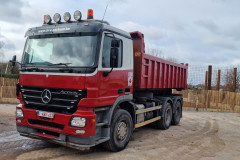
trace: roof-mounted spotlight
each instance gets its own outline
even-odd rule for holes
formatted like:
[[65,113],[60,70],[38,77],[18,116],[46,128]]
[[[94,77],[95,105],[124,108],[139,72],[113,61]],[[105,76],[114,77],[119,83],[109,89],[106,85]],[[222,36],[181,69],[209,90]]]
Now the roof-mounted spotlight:
[[76,21],[80,21],[82,17],[82,15],[80,11],[78,10],[77,9],[74,13],[74,18]]
[[55,13],[53,17],[53,19],[56,23],[60,23],[61,21],[61,15],[59,13]]
[[88,9],[88,14],[87,19],[93,19],[93,10],[92,9]]
[[44,15],[44,24],[50,24],[52,20],[51,19],[50,15]]
[[66,22],[70,22],[71,20],[71,16],[69,12],[65,12],[63,18]]

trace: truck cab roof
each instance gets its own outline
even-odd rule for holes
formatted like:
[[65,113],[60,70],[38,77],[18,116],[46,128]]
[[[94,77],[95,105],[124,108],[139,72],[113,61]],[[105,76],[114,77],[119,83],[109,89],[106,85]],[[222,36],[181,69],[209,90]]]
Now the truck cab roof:
[[86,33],[106,31],[108,31],[119,34],[127,38],[131,38],[130,34],[127,32],[109,25],[101,22],[92,20],[93,21],[84,21],[68,23],[57,24],[45,25],[28,29],[28,30],[25,35],[25,37],[43,35],[55,34],[74,33],[79,32]]

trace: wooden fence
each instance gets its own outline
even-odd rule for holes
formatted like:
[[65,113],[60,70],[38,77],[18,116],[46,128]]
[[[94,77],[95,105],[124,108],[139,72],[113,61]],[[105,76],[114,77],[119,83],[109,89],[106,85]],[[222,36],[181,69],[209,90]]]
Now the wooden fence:
[[18,103],[19,101],[20,100],[16,99],[16,85],[18,82],[18,80],[16,79],[4,78],[0,78],[0,102],[7,103]]
[[[177,94],[183,94],[184,104],[184,106],[183,106],[185,110],[200,110],[211,111],[230,112],[235,112],[240,113],[240,92],[219,91],[211,90],[186,90],[179,92],[174,90],[173,92]],[[20,102],[16,98],[16,84],[18,83],[18,79],[0,78],[0,102],[11,103],[16,103]]]
[[198,110],[212,111],[229,112],[233,112],[240,113],[240,92],[219,91],[211,90],[199,90],[201,91],[193,90],[186,90],[180,92],[174,91],[174,93],[181,94],[183,94],[184,106],[183,106],[185,110]]

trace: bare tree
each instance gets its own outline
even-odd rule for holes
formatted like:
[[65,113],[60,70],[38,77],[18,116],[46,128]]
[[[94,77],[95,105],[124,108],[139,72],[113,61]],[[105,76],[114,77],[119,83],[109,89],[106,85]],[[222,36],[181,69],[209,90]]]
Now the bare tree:
[[167,57],[166,60],[173,62],[178,63],[178,60],[176,58],[172,57]]
[[[0,41],[0,50],[1,64],[1,78],[2,76],[2,69],[3,59],[5,55],[4,54],[3,48],[5,44],[3,41]],[[0,29],[0,36],[1,34],[1,27]]]
[[[234,70],[232,69],[228,69],[226,73],[224,74],[223,75],[223,80],[224,84],[223,86],[223,90],[228,91],[235,91],[234,84],[234,77],[235,79],[234,74]],[[240,85],[240,74],[238,73],[237,72],[236,83],[236,89],[239,89]]]
[[147,49],[147,53],[156,57],[163,58],[164,58],[162,50],[157,48],[150,48],[152,49]]
[[150,48],[152,49],[147,49],[147,53],[156,57],[163,58],[161,59],[165,59],[172,62],[178,63],[178,60],[176,58],[172,57],[166,57],[163,55],[163,51],[161,49],[157,48]]

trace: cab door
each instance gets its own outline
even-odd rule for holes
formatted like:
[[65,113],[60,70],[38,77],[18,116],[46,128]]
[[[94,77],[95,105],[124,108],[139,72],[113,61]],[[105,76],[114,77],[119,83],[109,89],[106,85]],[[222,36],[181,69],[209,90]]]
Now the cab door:
[[[128,83],[127,85],[128,80],[127,76],[128,72],[126,70],[126,64],[128,64],[128,61],[130,62],[130,60],[125,61],[124,63],[123,59],[126,58],[124,52],[124,39],[123,37],[113,33],[105,32],[103,33],[101,49],[99,60],[99,71],[98,75],[99,85],[99,97],[101,97],[102,104],[105,105],[112,105],[117,98],[118,97],[125,94],[125,88],[127,88]],[[110,63],[111,59],[110,61],[111,48],[113,48],[111,44],[111,43],[113,39],[115,39],[119,40],[119,47],[117,47],[118,51],[118,62],[116,67],[111,71]],[[104,72],[111,72],[112,73],[108,73],[107,76],[104,76]]]

